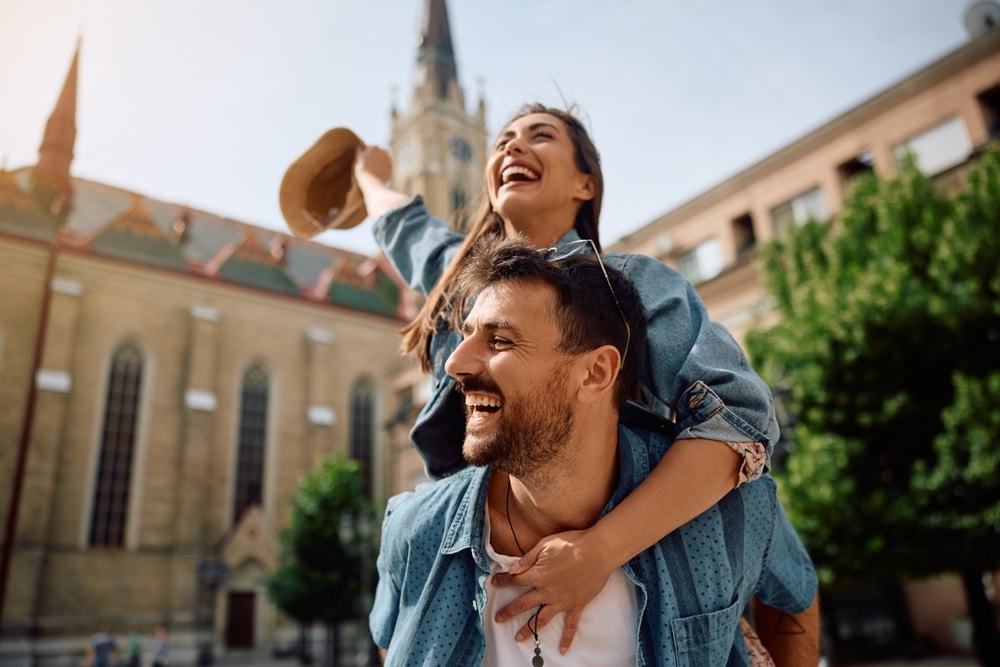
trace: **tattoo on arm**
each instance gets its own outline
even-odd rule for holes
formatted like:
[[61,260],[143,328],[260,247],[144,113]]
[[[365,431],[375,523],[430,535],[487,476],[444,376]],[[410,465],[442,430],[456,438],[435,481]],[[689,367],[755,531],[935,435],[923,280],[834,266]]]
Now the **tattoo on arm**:
[[795,617],[781,612],[775,623],[773,633],[777,635],[785,635],[804,634],[806,630]]

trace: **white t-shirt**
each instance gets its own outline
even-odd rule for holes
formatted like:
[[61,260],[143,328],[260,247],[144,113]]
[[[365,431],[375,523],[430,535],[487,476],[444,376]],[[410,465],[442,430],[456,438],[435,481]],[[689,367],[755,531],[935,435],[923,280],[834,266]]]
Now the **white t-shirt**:
[[[637,657],[637,631],[638,615],[635,586],[619,567],[611,574],[606,585],[584,610],[577,633],[568,652],[564,655],[558,652],[566,615],[561,612],[538,632],[539,646],[545,667],[584,667],[635,666]],[[533,638],[517,643],[513,637],[535,612],[536,608],[502,624],[495,622],[496,612],[530,588],[526,587],[495,587],[488,578],[486,585],[486,607],[483,618],[486,646],[483,667],[531,667],[535,647]],[[485,529],[486,553],[490,561],[491,573],[506,572],[520,558],[496,553],[490,544],[490,525],[487,517]]]

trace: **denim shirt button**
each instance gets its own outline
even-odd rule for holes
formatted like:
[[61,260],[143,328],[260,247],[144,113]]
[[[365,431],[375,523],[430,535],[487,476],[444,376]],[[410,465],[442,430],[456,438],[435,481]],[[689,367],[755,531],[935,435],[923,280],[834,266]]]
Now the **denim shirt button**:
[[478,612],[478,604],[476,600],[474,598],[472,601],[472,606],[473,610]]

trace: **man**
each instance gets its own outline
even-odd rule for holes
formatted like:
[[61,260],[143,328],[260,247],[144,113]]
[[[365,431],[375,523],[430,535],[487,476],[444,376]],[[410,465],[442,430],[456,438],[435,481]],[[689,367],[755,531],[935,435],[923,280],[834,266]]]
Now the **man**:
[[154,631],[154,638],[150,650],[148,663],[155,667],[167,667],[170,660],[170,642],[167,636],[166,626],[162,624],[156,624]]
[[91,636],[83,662],[88,667],[110,667],[113,659],[117,659],[119,652],[115,638],[108,623],[102,621],[98,626],[98,632]]
[[[515,240],[485,244],[462,272],[456,313],[476,299],[462,327],[464,339],[448,360],[447,371],[457,379],[468,409],[463,455],[473,466],[447,479],[389,500],[378,561],[380,579],[370,622],[375,643],[384,648],[389,665],[743,665],[750,664],[738,620],[753,595],[771,608],[792,615],[815,609],[816,579],[809,559],[782,512],[769,477],[739,487],[717,505],[621,567],[583,613],[574,643],[568,654],[560,654],[561,614],[539,628],[537,607],[512,623],[498,624],[494,615],[520,591],[493,586],[490,575],[503,571],[546,535],[589,527],[630,493],[658,462],[671,443],[665,436],[619,428],[619,411],[633,383],[646,336],[643,310],[632,286],[593,255],[576,255],[556,260]],[[813,614],[801,623],[811,635],[805,663],[818,661],[818,624]],[[535,640],[518,644],[513,635],[526,622]]]

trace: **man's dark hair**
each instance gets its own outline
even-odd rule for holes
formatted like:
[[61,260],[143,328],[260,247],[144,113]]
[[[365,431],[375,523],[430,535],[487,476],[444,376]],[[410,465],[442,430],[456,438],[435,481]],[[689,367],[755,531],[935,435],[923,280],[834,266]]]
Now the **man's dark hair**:
[[[616,381],[615,399],[619,408],[630,395],[646,345],[646,316],[638,294],[630,281],[616,269],[600,262],[597,256],[589,252],[581,252],[557,259],[563,249],[534,249],[521,237],[506,238],[484,237],[458,275],[458,298],[452,313],[456,321],[458,313],[467,314],[476,295],[489,286],[512,280],[535,281],[550,285],[556,290],[558,301],[556,314],[562,331],[560,349],[570,354],[579,354],[607,344],[615,346],[624,357],[621,371]],[[453,321],[454,330],[461,330],[461,322]]]

